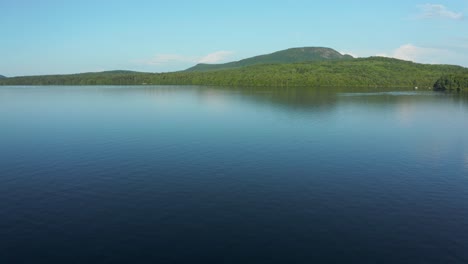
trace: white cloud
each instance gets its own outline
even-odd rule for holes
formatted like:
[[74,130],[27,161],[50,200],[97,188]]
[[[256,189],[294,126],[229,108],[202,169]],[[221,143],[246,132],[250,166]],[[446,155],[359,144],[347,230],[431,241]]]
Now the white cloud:
[[418,17],[418,18],[425,19],[442,18],[455,20],[459,20],[463,19],[464,15],[460,12],[458,13],[450,10],[446,7],[444,5],[438,4],[425,4],[420,6],[421,13]]
[[341,54],[346,55],[346,54],[349,55],[353,56],[354,58],[358,58],[359,56],[355,53],[354,52],[340,51]]
[[180,64],[185,64],[208,63],[217,63],[224,62],[229,56],[234,53],[230,51],[217,51],[204,56],[188,56],[177,54],[158,54],[150,59],[136,61],[137,64],[157,66],[162,66]]
[[225,61],[229,56],[233,54],[233,52],[229,51],[218,51],[207,55],[203,57],[198,60],[199,63],[217,63]]
[[173,63],[188,62],[193,62],[197,60],[194,58],[176,54],[159,54],[149,60],[143,61],[144,64],[155,65],[161,65]]
[[447,55],[448,51],[437,49],[431,48],[419,47],[411,44],[407,44],[401,46],[394,51],[393,57],[404,60],[416,61],[423,60],[430,57],[436,58],[445,55]]
[[389,53],[381,53],[376,55],[379,56],[390,57],[410,61],[424,63],[443,63],[449,58],[453,58],[454,54],[448,50],[432,48],[420,47],[416,46],[412,44],[405,44],[394,50]]

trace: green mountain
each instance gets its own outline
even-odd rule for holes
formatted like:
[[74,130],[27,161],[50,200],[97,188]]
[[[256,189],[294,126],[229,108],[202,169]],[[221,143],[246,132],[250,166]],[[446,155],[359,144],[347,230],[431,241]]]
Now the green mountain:
[[[180,72],[160,74],[154,79],[156,84],[182,84],[247,87],[252,86],[266,86],[289,87],[297,86],[314,87],[378,87],[409,88],[432,89],[436,81],[443,76],[452,74],[458,76],[468,76],[468,69],[460,66],[423,64],[383,57],[372,57],[368,58],[359,58],[347,60],[337,60],[308,62],[288,64],[263,64],[224,70],[200,72]],[[460,89],[468,89],[467,86]]]
[[1,75],[0,74],[0,78],[7,78],[5,76]]
[[300,48],[293,48],[276,52],[269,54],[257,56],[245,59],[239,61],[222,64],[199,64],[186,70],[186,71],[193,72],[214,71],[219,70],[239,68],[247,66],[262,64],[296,63],[303,62],[310,62],[336,60],[350,59],[354,58],[349,55],[343,55],[336,51],[330,48],[318,47],[304,47]]
[[[203,71],[184,71],[165,73],[147,73],[127,71],[118,71],[64,75],[30,76],[6,78],[0,79],[0,85],[140,85],[144,84],[161,85],[201,85],[243,87],[260,87],[264,86],[285,87],[342,87],[347,90],[355,87],[368,88],[400,88],[405,89],[417,87],[421,89],[450,90],[468,90],[468,69],[460,66],[423,64],[383,57],[357,58],[353,59],[349,56],[339,54],[331,49],[314,48],[310,49],[304,47],[304,52],[300,49],[293,49],[268,55],[255,57],[247,60],[264,61],[276,61],[276,63],[258,63],[251,65]],[[287,63],[286,60],[300,60],[299,54],[305,54],[308,50],[307,61],[301,62]],[[315,60],[310,60],[317,51]]]

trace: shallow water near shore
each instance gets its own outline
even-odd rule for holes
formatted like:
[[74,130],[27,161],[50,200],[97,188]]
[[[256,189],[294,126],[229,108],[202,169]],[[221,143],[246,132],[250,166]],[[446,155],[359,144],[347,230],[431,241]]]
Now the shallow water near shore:
[[468,263],[468,96],[464,94],[423,91],[400,91],[389,89],[235,88],[188,86],[55,86],[51,87],[0,87],[0,263],[381,263]]

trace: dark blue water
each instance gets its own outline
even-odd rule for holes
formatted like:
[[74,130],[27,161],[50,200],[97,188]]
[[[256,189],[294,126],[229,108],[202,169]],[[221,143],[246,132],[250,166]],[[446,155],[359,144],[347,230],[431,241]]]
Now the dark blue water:
[[155,86],[151,87],[0,87],[0,263],[468,263],[468,97],[463,94],[340,89],[238,89],[197,87]]

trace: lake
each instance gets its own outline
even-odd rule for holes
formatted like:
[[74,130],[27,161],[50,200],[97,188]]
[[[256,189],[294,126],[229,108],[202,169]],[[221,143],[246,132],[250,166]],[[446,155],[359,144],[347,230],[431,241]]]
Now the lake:
[[468,98],[465,94],[373,89],[275,88],[233,88],[186,86],[120,86],[84,87],[0,87],[0,263],[468,263]]

